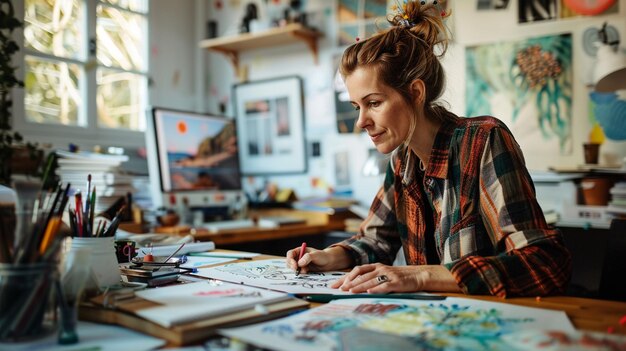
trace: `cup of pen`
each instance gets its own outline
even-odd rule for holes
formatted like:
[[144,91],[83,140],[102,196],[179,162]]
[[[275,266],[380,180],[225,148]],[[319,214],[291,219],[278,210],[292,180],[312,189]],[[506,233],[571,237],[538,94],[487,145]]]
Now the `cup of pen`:
[[33,340],[47,335],[56,330],[57,321],[56,306],[56,298],[54,284],[59,278],[57,264],[52,262],[41,262],[24,264],[10,263],[0,263],[0,342],[16,342]]
[[86,295],[91,296],[97,295],[108,287],[119,284],[121,277],[121,273],[117,261],[114,237],[73,237],[70,252],[72,251],[86,248],[91,250],[90,257],[91,272],[85,284],[85,291]]

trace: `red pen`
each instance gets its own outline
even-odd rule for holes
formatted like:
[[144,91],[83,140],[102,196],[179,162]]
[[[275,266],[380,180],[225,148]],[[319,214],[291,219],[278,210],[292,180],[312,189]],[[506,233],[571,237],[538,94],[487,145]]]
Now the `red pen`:
[[[303,242],[300,249],[300,253],[299,255],[298,262],[302,258],[306,250],[306,242]],[[296,275],[297,277],[300,273],[301,267],[300,269],[299,265],[296,271]]]

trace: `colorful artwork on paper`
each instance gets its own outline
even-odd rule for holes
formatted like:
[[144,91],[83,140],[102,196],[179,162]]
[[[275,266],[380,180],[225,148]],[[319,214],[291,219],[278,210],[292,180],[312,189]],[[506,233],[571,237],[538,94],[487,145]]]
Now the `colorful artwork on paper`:
[[548,150],[559,150],[562,155],[570,154],[572,150],[571,130],[572,110],[572,34],[539,37],[513,42],[505,42],[471,47],[467,50],[466,73],[466,116],[492,115],[505,122],[526,154],[541,152]]
[[296,275],[295,271],[287,267],[284,259],[271,259],[269,260],[262,260],[228,264],[221,266],[203,269],[199,269],[197,275],[205,277],[269,289],[295,294],[325,293],[336,294],[346,294],[348,293],[329,287],[332,283],[347,273],[341,272],[314,272]]
[[540,329],[553,329],[573,333],[574,329],[564,312],[525,307],[461,298],[449,298],[442,302],[387,299],[358,299],[336,300],[330,303],[287,318],[247,327],[220,330],[222,334],[259,346],[279,350],[372,350],[387,349],[410,350],[508,350],[512,349],[501,336],[525,330]]
[[615,335],[597,332],[585,332],[581,331],[573,332],[568,332],[552,330],[527,330],[522,332],[506,335],[502,338],[517,350],[556,350],[560,351],[603,350],[626,350],[626,336],[622,335]]

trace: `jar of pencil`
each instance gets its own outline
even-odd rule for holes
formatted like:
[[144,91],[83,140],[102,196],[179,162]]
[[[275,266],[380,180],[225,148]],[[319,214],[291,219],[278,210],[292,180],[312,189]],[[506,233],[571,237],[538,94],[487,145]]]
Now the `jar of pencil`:
[[4,263],[0,264],[0,342],[11,342],[31,340],[46,336],[57,329],[56,299],[54,285],[59,276],[56,262],[39,262],[24,264]]
[[86,283],[85,288],[87,295],[91,295],[119,283],[121,278],[121,273],[118,264],[115,249],[114,237],[73,237],[70,250],[74,250],[82,248],[86,248],[91,250],[91,274]]

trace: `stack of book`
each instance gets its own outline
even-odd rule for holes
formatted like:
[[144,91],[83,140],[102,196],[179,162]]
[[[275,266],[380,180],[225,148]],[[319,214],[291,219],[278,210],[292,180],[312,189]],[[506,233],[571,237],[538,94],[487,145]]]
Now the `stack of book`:
[[121,163],[128,161],[128,156],[124,155],[109,155],[85,152],[80,152],[76,153],[59,150],[56,153],[58,157],[58,163],[59,167],[56,171],[62,183],[71,183],[73,190],[78,190],[85,195],[88,193],[88,178],[91,174],[91,190],[96,189],[97,198],[96,196],[95,212],[99,213],[106,210],[112,205],[121,197],[126,197],[128,193],[134,193],[133,180],[132,176],[124,173],[120,168]]
[[626,184],[625,180],[614,184],[614,186],[610,189],[611,199],[609,203],[607,208],[607,212],[614,218],[626,219]]
[[167,340],[171,344],[177,346],[196,344],[205,341],[207,337],[217,332],[217,328],[244,325],[281,317],[308,308],[309,302],[295,298],[288,294],[244,285],[210,280],[189,279],[193,282],[130,293],[125,289],[94,297],[88,302],[82,303],[78,313],[81,320],[119,325]]

